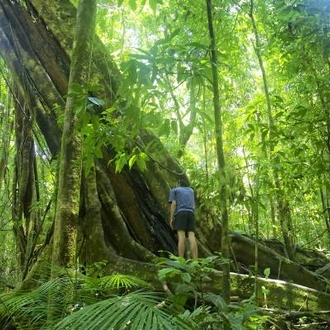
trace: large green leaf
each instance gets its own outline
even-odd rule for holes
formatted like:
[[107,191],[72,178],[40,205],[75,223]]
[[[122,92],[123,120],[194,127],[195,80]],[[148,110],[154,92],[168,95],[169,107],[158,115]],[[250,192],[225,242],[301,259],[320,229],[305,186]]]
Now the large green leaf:
[[161,303],[164,299],[163,295],[158,293],[145,291],[133,292],[123,296],[115,296],[86,307],[66,317],[55,326],[53,330],[61,330],[65,329],[76,330],[88,330],[133,329],[151,329],[176,330],[192,329],[190,323],[172,315],[171,311],[164,307],[159,307]]

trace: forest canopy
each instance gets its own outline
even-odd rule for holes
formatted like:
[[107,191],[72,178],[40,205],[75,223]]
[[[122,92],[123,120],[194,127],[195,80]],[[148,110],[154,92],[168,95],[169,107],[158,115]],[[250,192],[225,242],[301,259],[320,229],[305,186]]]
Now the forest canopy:
[[[294,295],[286,307],[296,309],[329,309],[328,284],[330,221],[330,88],[329,32],[330,2],[323,0],[316,1],[248,0],[244,1],[132,0],[50,0],[3,0],[0,5],[0,123],[1,127],[0,188],[1,227],[0,280],[4,292],[20,290],[46,289],[38,284],[66,277],[65,273],[101,278],[121,273],[139,280],[148,282],[158,289],[162,288],[156,271],[165,265],[170,266],[169,274],[181,272],[183,265],[190,276],[180,274],[182,281],[195,279],[212,264],[213,293],[221,292],[225,303],[233,294],[245,299],[253,295],[262,299],[256,305],[264,304],[268,292],[282,292],[272,294],[273,305],[285,308],[288,291]],[[188,179],[196,194],[197,235],[201,261],[176,260],[177,239],[169,224],[168,192],[183,177]],[[310,302],[307,307],[301,290],[276,280],[288,281],[306,287]],[[58,321],[53,312],[48,310],[47,322]],[[177,328],[192,327],[179,318]],[[70,320],[62,322],[62,327],[78,326]],[[157,304],[152,294],[143,297],[152,304]],[[255,283],[250,283],[246,274],[255,276]],[[164,271],[159,274],[162,281],[168,280]],[[128,300],[141,299],[133,294]],[[110,306],[118,306],[115,297]],[[111,301],[103,300],[105,309]],[[127,325],[134,320],[121,320]]]

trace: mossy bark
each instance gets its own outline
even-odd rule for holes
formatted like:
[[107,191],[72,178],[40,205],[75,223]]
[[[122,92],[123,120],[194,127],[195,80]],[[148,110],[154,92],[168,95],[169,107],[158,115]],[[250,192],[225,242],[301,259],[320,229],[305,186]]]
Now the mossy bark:
[[[52,263],[55,270],[58,267],[72,268],[76,265],[77,255],[76,245],[77,241],[77,227],[80,205],[81,176],[82,168],[82,138],[77,127],[78,118],[76,114],[82,95],[74,95],[76,85],[82,86],[89,83],[90,71],[89,70],[94,37],[96,9],[96,0],[80,0],[78,7],[75,34],[71,59],[68,93],[64,115],[64,121],[61,145],[57,200],[54,233]],[[87,105],[87,95],[82,99]]]

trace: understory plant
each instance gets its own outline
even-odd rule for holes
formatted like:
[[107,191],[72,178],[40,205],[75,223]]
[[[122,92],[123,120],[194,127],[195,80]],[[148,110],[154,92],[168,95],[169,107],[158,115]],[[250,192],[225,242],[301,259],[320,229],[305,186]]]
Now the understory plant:
[[220,256],[213,256],[196,260],[182,258],[170,254],[169,258],[158,258],[156,262],[164,267],[158,271],[159,278],[173,295],[170,300],[175,310],[179,312],[180,317],[193,323],[195,329],[216,330],[226,329],[227,330],[234,330],[265,329],[264,325],[267,321],[267,317],[261,315],[251,299],[239,304],[227,304],[221,295],[221,292],[217,293],[211,292],[213,279],[212,274],[218,272],[219,265],[227,261]]
[[247,302],[241,305],[227,305],[219,294],[206,290],[212,283],[212,273],[217,272],[214,265],[220,262],[220,257],[213,257],[194,260],[187,260],[170,255],[169,258],[160,258],[155,261],[159,269],[159,278],[165,290],[156,290],[147,283],[136,277],[123,274],[117,274],[91,277],[78,273],[72,277],[68,275],[52,279],[33,290],[7,293],[0,297],[0,320],[2,326],[7,323],[11,323],[18,330],[113,330],[194,330],[231,329],[235,330],[254,329],[264,329],[265,318],[258,314],[256,309],[252,302]]

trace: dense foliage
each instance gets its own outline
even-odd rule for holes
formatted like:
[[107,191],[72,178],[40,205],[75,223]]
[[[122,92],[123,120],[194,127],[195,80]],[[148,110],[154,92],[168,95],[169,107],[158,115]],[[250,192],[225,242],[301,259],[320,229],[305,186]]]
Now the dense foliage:
[[[329,133],[328,85],[329,63],[328,18],[327,4],[323,1],[315,2],[251,1],[215,3],[214,15],[217,37],[222,115],[224,128],[224,144],[227,163],[228,183],[231,194],[231,228],[254,234],[257,218],[261,236],[282,238],[275,198],[278,188],[274,183],[274,172],[280,182],[280,195],[289,202],[292,235],[295,243],[325,248],[328,241],[329,227],[329,177],[328,173],[329,151],[328,137]],[[199,2],[192,7],[188,1],[99,1],[97,32],[122,70],[124,77],[118,102],[125,101],[125,114],[113,135],[109,133],[108,121],[100,132],[86,140],[86,150],[97,149],[108,139],[121,151],[128,138],[133,138],[141,128],[153,129],[167,147],[181,158],[202,201],[201,208],[206,205],[217,213],[216,203],[218,191],[212,108],[211,73],[208,48],[209,44],[204,2]],[[3,243],[11,250],[10,220],[11,187],[12,155],[14,150],[12,102],[9,89],[10,76],[2,61],[1,68],[2,139],[1,144],[1,198]],[[40,135],[37,151],[41,168],[40,178],[43,202],[37,206],[43,215],[53,194],[54,167],[50,169],[45,161],[48,156]],[[129,161],[131,167],[135,162],[142,167],[148,158],[145,151],[134,149],[131,154],[119,153],[117,164],[118,171]],[[210,228],[218,220],[208,214]],[[3,266],[14,261],[5,254]],[[267,91],[263,82],[267,78]],[[107,109],[105,113],[111,113],[114,109]],[[3,272],[10,272],[11,266]],[[86,136],[90,129],[86,127]]]
[[[220,224],[219,185],[225,184],[229,208],[229,228],[261,238],[272,238],[283,241],[290,258],[296,245],[316,248],[326,251],[330,232],[330,187],[329,164],[330,157],[329,58],[330,47],[329,24],[330,7],[325,0],[315,1],[250,0],[213,2],[213,22],[216,34],[216,46],[224,152],[226,162],[224,183],[219,181],[213,102],[214,95],[210,44],[205,2],[182,0],[98,0],[97,33],[122,74],[115,103],[106,109],[104,99],[97,97],[98,85],[76,85],[67,96],[80,100],[75,110],[78,131],[84,138],[84,175],[88,175],[95,157],[101,159],[103,145],[110,145],[115,152],[115,170],[120,173],[124,168],[146,170],[148,162],[155,161],[154,140],[147,145],[136,143],[135,139],[144,130],[153,131],[170,153],[176,156],[185,169],[198,196],[198,209],[202,224],[211,232]],[[210,280],[205,274],[212,273],[208,259],[195,262],[160,260],[166,267],[159,273],[160,279],[173,285],[174,296],[166,296],[150,291],[131,291],[132,286],[144,286],[138,279],[126,277],[74,278],[77,274],[43,284],[38,290],[8,300],[2,307],[17,315],[17,326],[26,330],[33,323],[46,329],[60,321],[56,328],[107,328],[131,329],[141,327],[171,329],[218,329],[222,327],[236,329],[261,329],[264,320],[249,301],[232,310],[223,302],[221,297],[200,291],[196,283]],[[26,276],[32,265],[23,266],[17,257],[20,243],[25,244],[27,260],[33,260],[33,255],[51,235],[55,211],[58,163],[53,159],[37,126],[23,127],[14,124],[15,106],[23,100],[16,99],[11,74],[1,59],[0,66],[1,153],[0,162],[0,237],[3,249],[0,258],[0,280],[4,289],[18,283]],[[27,187],[29,178],[22,176],[19,170],[24,164],[25,155],[21,155],[25,129],[36,138],[31,150],[37,175],[33,180],[36,184],[32,194],[33,204],[20,205],[22,191],[18,187]],[[65,311],[49,305],[50,299],[55,302],[66,300]],[[64,124],[60,106],[55,104],[60,127]],[[52,296],[60,287],[66,294],[62,297]],[[24,224],[11,220],[24,218],[34,220]],[[125,317],[117,318],[123,306],[127,307]],[[19,237],[25,237],[27,242],[19,242]],[[42,305],[48,309],[37,310]],[[91,314],[94,318],[88,323]]]
[[[167,282],[174,292],[170,294],[152,290],[149,283],[143,282],[137,278],[118,274],[95,278],[80,274],[76,277],[65,276],[43,283],[38,289],[13,296],[3,296],[3,302],[0,306],[0,314],[15,315],[13,322],[17,329],[56,329],[60,330],[65,329],[89,330],[96,329],[161,329],[165,330],[182,329],[213,329],[262,330],[268,324],[273,324],[272,317],[261,314],[250,299],[241,304],[227,306],[221,296],[202,289],[203,284],[211,281],[209,275],[216,271],[213,264],[219,259],[215,257],[205,259],[200,262],[178,258],[172,255],[168,258],[162,258],[154,261],[163,267],[159,272],[159,279]],[[51,309],[53,317],[48,317]]]
[[[251,1],[215,3],[214,19],[219,57],[220,94],[224,131],[223,137],[227,163],[228,183],[231,194],[231,228],[255,234],[255,219],[259,219],[260,235],[265,238],[274,237],[282,239],[281,232],[279,198],[285,202],[290,216],[289,228],[292,232],[292,240],[299,244],[325,247],[328,241],[328,195],[328,126],[329,120],[327,79],[329,68],[328,14],[326,1],[315,2]],[[188,1],[157,1],[144,2],[124,1],[117,5],[111,2],[100,4],[98,32],[114,57],[120,64],[125,77],[122,94],[128,105],[126,109],[136,125],[132,133],[140,128],[153,129],[169,149],[180,157],[185,165],[194,186],[208,207],[216,205],[218,191],[213,112],[212,106],[211,71],[209,56],[209,45],[205,3],[197,2],[193,7]],[[216,220],[210,218],[210,226]]]

